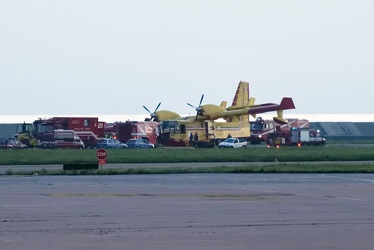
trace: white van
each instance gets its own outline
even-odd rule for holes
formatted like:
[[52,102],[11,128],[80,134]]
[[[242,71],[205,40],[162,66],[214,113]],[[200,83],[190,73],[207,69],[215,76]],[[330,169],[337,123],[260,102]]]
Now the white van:
[[74,130],[65,130],[59,129],[53,131],[53,135],[50,140],[46,141],[39,141],[38,144],[40,148],[69,148],[84,149],[85,147],[84,143],[82,141],[76,134]]

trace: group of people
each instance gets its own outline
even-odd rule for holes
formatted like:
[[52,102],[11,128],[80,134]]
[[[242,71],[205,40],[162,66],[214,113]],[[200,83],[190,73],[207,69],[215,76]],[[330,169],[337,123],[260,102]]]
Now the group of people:
[[193,136],[192,131],[189,136],[189,142],[190,146],[194,146],[194,142],[197,142],[198,140],[198,136],[197,131]]
[[[198,140],[198,136],[197,131],[193,136],[192,132],[190,132],[189,137],[189,144],[191,147],[195,146],[195,144]],[[230,133],[227,138],[231,138],[232,137]]]

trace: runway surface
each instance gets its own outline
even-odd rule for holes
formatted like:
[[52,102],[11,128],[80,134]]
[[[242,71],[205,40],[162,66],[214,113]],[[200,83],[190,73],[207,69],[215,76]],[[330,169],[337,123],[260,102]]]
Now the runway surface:
[[0,176],[0,249],[187,249],[371,249],[374,244],[374,174],[186,174],[179,175],[81,176]]

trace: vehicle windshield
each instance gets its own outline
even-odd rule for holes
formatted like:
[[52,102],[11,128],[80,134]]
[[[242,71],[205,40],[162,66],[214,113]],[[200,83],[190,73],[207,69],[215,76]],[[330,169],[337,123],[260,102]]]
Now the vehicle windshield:
[[24,123],[23,124],[19,124],[17,125],[16,134],[21,133],[28,133],[33,131],[33,127],[32,124],[28,124]]
[[99,143],[106,143],[107,141],[107,139],[100,139],[96,142]]
[[53,125],[47,124],[40,124],[38,128],[38,132],[40,133],[47,132],[52,132],[54,130]]
[[233,143],[235,139],[231,138],[227,138],[224,142],[231,143]]
[[257,122],[250,122],[250,130],[253,131],[261,131],[262,129],[262,125]]

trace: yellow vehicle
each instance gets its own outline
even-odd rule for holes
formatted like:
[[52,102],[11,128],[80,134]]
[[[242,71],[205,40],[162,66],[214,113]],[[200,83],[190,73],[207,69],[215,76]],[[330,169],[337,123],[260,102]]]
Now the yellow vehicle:
[[159,141],[162,145],[169,146],[180,146],[213,147],[228,137],[245,138],[250,139],[250,127],[249,116],[257,117],[255,114],[273,111],[277,111],[277,116],[273,118],[277,123],[283,124],[288,122],[283,117],[283,110],[294,109],[295,107],[292,98],[284,97],[280,104],[270,103],[255,105],[255,98],[249,98],[249,83],[240,81],[233,100],[232,105],[226,108],[227,102],[223,101],[220,106],[212,104],[201,105],[204,95],[202,95],[198,108],[188,103],[188,105],[195,108],[196,112],[196,116],[192,116],[182,117],[174,112],[166,110],[157,111],[160,103],[152,114],[145,106],[143,106],[150,114],[152,119],[160,122],[160,137]]
[[15,140],[16,139],[27,146],[28,148],[31,147],[36,147],[38,146],[38,142],[35,136],[35,131],[34,124],[32,123],[24,123],[20,124],[17,124],[16,132],[14,136]]

